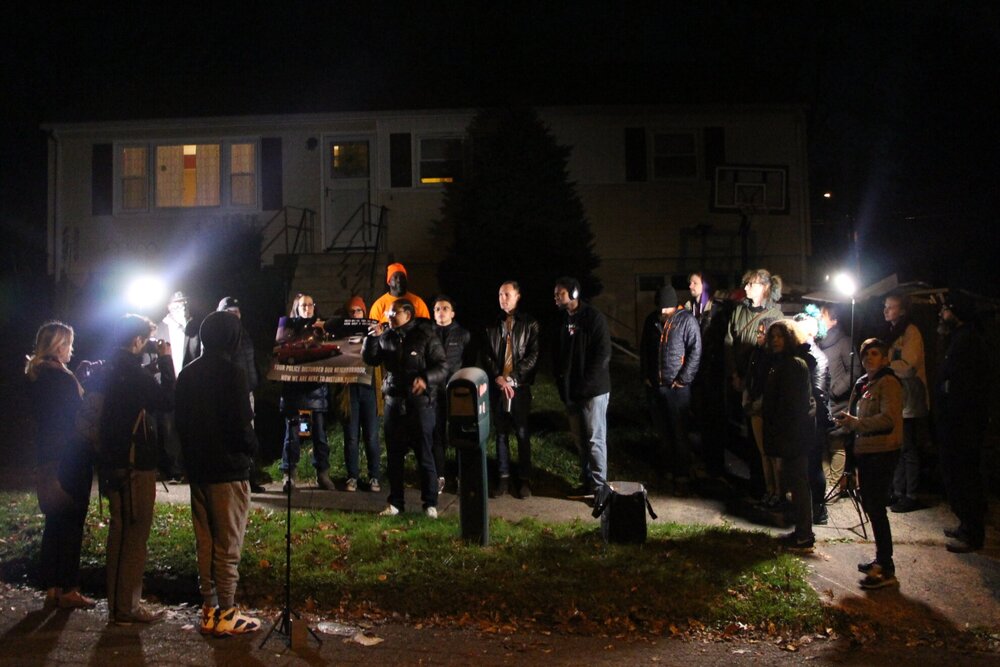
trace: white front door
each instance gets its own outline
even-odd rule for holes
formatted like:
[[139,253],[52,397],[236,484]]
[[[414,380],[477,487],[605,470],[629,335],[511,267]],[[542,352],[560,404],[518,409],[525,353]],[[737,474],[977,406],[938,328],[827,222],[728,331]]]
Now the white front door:
[[373,149],[375,144],[373,136],[330,137],[325,140],[323,246],[328,249],[364,249],[374,244],[374,230],[370,223],[372,218],[371,196],[374,158]]

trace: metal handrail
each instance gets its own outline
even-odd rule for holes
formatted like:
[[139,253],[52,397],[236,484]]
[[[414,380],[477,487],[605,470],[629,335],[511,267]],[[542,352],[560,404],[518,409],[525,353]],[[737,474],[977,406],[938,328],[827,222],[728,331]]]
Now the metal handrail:
[[[306,252],[311,244],[313,227],[317,213],[312,209],[290,206],[286,206],[279,210],[261,227],[261,234],[264,238],[272,224],[279,220],[284,221],[273,237],[262,247],[260,254],[262,258],[267,250],[276,243],[279,239],[284,238],[285,244],[285,254],[295,254],[299,252]],[[298,224],[293,225],[289,224],[289,214],[292,210],[300,212]],[[295,230],[294,239],[289,244],[289,238],[291,230]],[[299,247],[300,241],[302,245],[301,251]]]
[[[347,250],[362,250],[378,252],[383,249],[380,245],[381,234],[385,221],[385,216],[388,209],[384,206],[379,206],[370,202],[362,202],[339,229],[324,252],[329,252],[340,249]],[[346,245],[338,247],[338,242],[343,234],[356,222],[359,215],[361,216],[361,224],[356,226]],[[377,224],[372,224],[370,210],[376,207],[379,211]],[[359,234],[362,234],[361,245],[355,245]],[[374,245],[370,241],[373,227],[375,239]]]

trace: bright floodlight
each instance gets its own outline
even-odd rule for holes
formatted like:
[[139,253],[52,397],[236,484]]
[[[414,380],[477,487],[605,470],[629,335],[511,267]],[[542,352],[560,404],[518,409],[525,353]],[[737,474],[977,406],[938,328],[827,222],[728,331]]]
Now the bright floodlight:
[[148,275],[138,277],[131,282],[126,291],[126,300],[129,305],[140,310],[148,310],[162,302],[166,294],[166,286],[160,278],[153,276]]
[[834,288],[843,295],[849,297],[853,297],[856,291],[856,284],[853,278],[850,274],[841,272],[833,276],[832,281]]

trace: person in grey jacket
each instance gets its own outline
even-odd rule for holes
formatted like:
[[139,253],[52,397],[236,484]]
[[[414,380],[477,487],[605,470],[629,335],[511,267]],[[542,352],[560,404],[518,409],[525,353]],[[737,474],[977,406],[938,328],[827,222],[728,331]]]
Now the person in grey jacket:
[[662,462],[668,475],[672,476],[675,495],[686,495],[689,489],[691,458],[688,421],[691,401],[691,386],[698,372],[701,354],[701,333],[698,321],[687,309],[679,308],[676,292],[672,286],[666,285],[656,292],[658,309],[648,316],[644,325],[640,350],[640,363],[646,388],[651,417],[661,434]]
[[889,365],[889,348],[882,340],[871,338],[863,342],[860,348],[861,363],[866,373],[857,382],[852,392],[848,410],[837,415],[836,421],[839,426],[855,434],[853,450],[863,508],[869,517],[876,546],[876,556],[873,561],[859,564],[858,570],[867,576],[860,582],[863,588],[879,588],[896,584],[891,529],[886,511],[888,505],[893,473],[898,462],[903,439],[903,387]]
[[[841,309],[838,304],[826,304],[821,309],[820,322],[826,329],[824,336],[817,338],[817,343],[828,359],[830,376],[830,388],[829,395],[831,415],[836,415],[847,409],[850,393],[854,383],[854,370],[858,367],[853,357],[852,342],[839,324]],[[844,471],[846,436],[841,429],[834,429],[827,432],[827,454],[829,461],[827,473],[827,487],[840,486]]]

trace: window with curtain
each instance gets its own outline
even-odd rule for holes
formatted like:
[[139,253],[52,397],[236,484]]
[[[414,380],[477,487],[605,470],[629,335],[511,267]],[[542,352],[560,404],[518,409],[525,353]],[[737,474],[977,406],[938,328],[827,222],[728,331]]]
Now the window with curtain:
[[221,201],[221,144],[185,144],[183,145],[161,145],[156,147],[156,207],[196,207],[219,206]]
[[144,146],[127,146],[122,148],[121,159],[121,206],[124,211],[145,211],[148,207],[148,149]]

